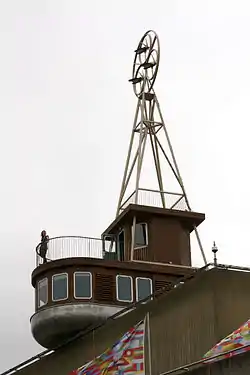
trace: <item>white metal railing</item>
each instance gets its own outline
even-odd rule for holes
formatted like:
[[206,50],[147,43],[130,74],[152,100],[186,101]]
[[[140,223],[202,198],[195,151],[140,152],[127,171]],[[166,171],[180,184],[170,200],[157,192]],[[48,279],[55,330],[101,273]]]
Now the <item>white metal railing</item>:
[[[110,252],[115,253],[115,248],[114,243],[107,241],[101,239],[95,238],[76,236],[63,236],[59,237],[50,238],[45,247],[47,244],[46,259],[48,262],[54,260],[64,258],[81,257],[102,259],[105,252]],[[37,266],[43,263],[42,251],[40,252],[42,246],[41,242],[36,248],[36,264]]]
[[[170,209],[182,210],[186,210],[187,206],[185,198],[183,193],[175,193],[163,191],[154,190],[139,188],[138,191],[138,195],[136,204],[141,205],[157,207],[162,207]],[[125,209],[129,204],[135,204],[136,192],[134,191],[123,203],[121,207],[121,211]]]

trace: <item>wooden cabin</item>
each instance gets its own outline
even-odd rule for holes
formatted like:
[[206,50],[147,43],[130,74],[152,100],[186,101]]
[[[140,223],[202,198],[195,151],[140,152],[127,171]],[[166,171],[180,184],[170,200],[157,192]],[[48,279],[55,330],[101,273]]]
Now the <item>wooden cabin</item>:
[[187,211],[173,210],[156,207],[129,204],[102,234],[101,240],[82,237],[58,237],[49,240],[47,256],[49,262],[41,264],[42,259],[39,255],[40,243],[37,248],[37,266],[32,274],[32,284],[35,289],[35,312],[31,319],[31,328],[33,336],[39,344],[47,348],[53,348],[73,335],[91,324],[101,322],[130,305],[153,295],[162,289],[166,290],[179,279],[192,274],[197,270],[191,266],[190,232],[204,220],[204,214]]

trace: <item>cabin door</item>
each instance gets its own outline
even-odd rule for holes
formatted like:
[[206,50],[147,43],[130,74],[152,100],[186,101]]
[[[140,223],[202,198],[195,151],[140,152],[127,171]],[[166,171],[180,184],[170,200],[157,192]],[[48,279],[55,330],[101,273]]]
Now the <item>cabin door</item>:
[[124,248],[125,250],[124,243],[125,238],[124,234],[124,230],[122,230],[118,235],[118,258],[120,261],[124,261]]

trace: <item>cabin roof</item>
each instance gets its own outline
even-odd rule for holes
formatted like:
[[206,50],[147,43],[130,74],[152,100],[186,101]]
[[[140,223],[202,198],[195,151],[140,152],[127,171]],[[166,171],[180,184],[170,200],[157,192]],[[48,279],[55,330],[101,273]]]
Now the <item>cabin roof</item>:
[[120,227],[125,223],[129,223],[132,225],[134,215],[140,220],[145,220],[146,217],[158,216],[162,216],[176,218],[180,219],[183,223],[189,230],[191,234],[193,229],[202,223],[205,219],[205,214],[191,211],[185,211],[148,206],[139,205],[133,204],[129,204],[124,210],[108,227],[102,234],[102,236],[112,235],[118,232]]

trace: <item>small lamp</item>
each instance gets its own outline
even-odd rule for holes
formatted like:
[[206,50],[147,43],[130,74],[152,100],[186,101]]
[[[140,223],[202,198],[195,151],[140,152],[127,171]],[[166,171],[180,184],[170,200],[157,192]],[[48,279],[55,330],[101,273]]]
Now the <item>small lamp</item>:
[[214,240],[212,248],[212,252],[214,253],[214,265],[217,266],[217,259],[216,254],[218,251],[218,249],[215,242]]

